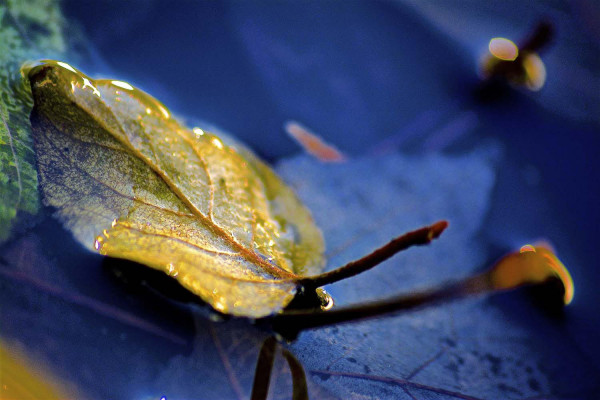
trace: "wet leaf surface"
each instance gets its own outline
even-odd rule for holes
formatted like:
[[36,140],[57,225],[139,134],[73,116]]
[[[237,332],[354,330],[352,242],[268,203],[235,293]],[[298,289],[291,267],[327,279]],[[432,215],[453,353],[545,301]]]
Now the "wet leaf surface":
[[157,100],[121,81],[91,79],[64,62],[47,61],[29,71],[35,105],[31,118],[44,204],[56,208],[55,214],[84,246],[103,255],[135,261],[164,272],[221,312],[238,316],[261,317],[278,312],[292,300],[297,288],[296,277],[317,274],[322,268],[323,238],[308,212],[278,177],[246,149],[238,150],[226,144],[218,137],[199,128],[192,130],[181,126]]

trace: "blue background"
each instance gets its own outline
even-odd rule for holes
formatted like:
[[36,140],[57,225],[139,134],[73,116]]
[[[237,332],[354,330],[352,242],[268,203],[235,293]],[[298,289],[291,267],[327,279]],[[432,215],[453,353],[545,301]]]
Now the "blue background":
[[[486,210],[474,244],[488,262],[523,244],[539,238],[549,239],[571,272],[576,285],[576,297],[561,321],[538,320],[533,312],[505,294],[494,305],[504,310],[519,308],[511,318],[533,329],[557,328],[546,347],[562,339],[580,353],[564,357],[565,362],[580,363],[590,376],[564,378],[565,382],[597,378],[600,365],[600,313],[600,277],[598,255],[600,136],[600,37],[596,28],[600,10],[591,1],[555,2],[533,2],[505,1],[501,3],[429,1],[409,2],[255,2],[113,1],[103,2],[72,0],[63,3],[69,23],[81,30],[90,43],[72,63],[90,75],[111,77],[128,81],[161,99],[173,112],[184,117],[190,124],[212,124],[236,136],[273,164],[301,152],[282,130],[283,122],[294,119],[311,128],[355,160],[372,159],[398,153],[421,160],[431,156],[461,157],[483,147],[495,149],[489,156],[495,168],[495,183],[486,193]],[[526,36],[542,17],[551,21],[557,30],[553,43],[541,53],[548,72],[547,85],[538,93],[513,88],[494,101],[482,102],[476,98],[478,62],[491,37],[502,36],[517,40]],[[79,289],[120,306],[119,290],[99,271],[91,283],[89,273],[79,270],[78,264],[100,265],[100,260],[75,248],[67,251],[50,250],[49,260],[64,267],[65,282],[76,278]],[[159,325],[171,320],[170,330],[186,338],[194,332],[197,344],[209,335],[191,323],[184,310],[181,319],[159,301],[148,306],[133,296],[127,297],[128,307]],[[78,351],[87,346],[103,346],[102,338],[90,327],[75,350],[49,352],[48,357],[63,367],[80,362]],[[175,340],[167,340],[162,348],[149,356],[140,348],[135,362],[159,365],[181,349]],[[104,380],[119,382],[118,362],[127,363],[131,354],[121,353],[123,358],[108,366],[99,354],[90,365],[105,365],[97,374]],[[310,351],[319,335],[299,340],[295,351]],[[61,232],[57,222],[45,221],[40,232]],[[114,392],[100,384],[90,392],[106,397]],[[386,397],[395,396],[377,386],[369,394]],[[316,170],[315,181],[322,173],[336,178],[337,172]],[[43,328],[60,337],[60,328],[53,332],[49,321]],[[32,332],[24,342],[34,342],[40,333]],[[16,337],[19,324],[6,329]],[[207,361],[218,357],[207,350],[204,355]],[[19,246],[38,246],[35,239]],[[84,386],[94,379],[78,377]],[[224,337],[232,336],[235,329],[225,330]],[[67,317],[63,325],[77,324]],[[64,231],[56,237],[69,240]],[[146,337],[138,343],[155,343]],[[306,366],[314,361],[304,356]],[[356,172],[358,179],[370,180]],[[431,188],[431,196],[441,194]],[[362,172],[373,167],[367,163]]]

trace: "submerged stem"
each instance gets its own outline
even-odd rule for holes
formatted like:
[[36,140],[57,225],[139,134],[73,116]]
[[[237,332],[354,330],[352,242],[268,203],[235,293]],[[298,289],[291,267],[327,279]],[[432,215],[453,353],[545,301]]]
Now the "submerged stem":
[[380,301],[371,302],[359,306],[354,305],[326,311],[310,310],[288,311],[272,317],[273,329],[285,336],[292,337],[302,330],[376,317],[381,315],[404,310],[411,310],[474,295],[497,292],[514,289],[526,285],[540,285],[550,283],[559,283],[561,304],[568,304],[573,292],[572,282],[567,270],[549,250],[541,247],[525,246],[518,252],[512,253],[502,258],[492,267],[486,271],[453,283],[442,285],[436,288],[414,292],[407,295],[403,295]]
[[273,317],[273,329],[278,332],[283,332],[284,337],[289,333],[296,333],[302,330],[332,325],[380,316],[384,314],[405,310],[410,310],[426,306],[431,306],[441,302],[450,301],[462,297],[489,291],[489,287],[486,283],[485,275],[478,275],[462,281],[446,285],[430,290],[425,290],[395,297],[380,301],[369,302],[365,304],[342,307],[325,312],[312,310],[297,310],[287,311]]
[[255,370],[254,382],[252,387],[251,400],[266,400],[268,396],[269,388],[277,345],[275,338],[271,336],[264,341],[261,347]]
[[292,378],[293,393],[292,394],[292,400],[309,400],[306,376],[304,369],[301,364],[292,353],[282,347],[282,354],[288,363],[290,370]]
[[443,231],[447,228],[448,222],[444,220],[435,223],[430,226],[424,227],[407,233],[394,239],[385,245],[365,256],[333,270],[319,275],[303,278],[298,282],[306,288],[314,288],[329,284],[354,276],[374,267],[401,251],[416,245],[424,245],[428,244],[434,239],[440,236]]

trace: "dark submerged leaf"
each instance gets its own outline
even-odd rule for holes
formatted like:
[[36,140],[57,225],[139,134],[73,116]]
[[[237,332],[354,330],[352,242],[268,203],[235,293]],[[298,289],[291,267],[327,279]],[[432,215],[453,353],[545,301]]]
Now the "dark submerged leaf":
[[[310,376],[330,391],[346,398],[433,399],[523,399],[536,396],[562,399],[593,398],[598,374],[578,345],[571,340],[565,330],[570,318],[551,319],[534,307],[527,296],[514,293],[487,299],[471,299],[400,316],[303,332],[291,346]],[[329,256],[337,265],[363,254],[393,231],[422,223],[442,214],[449,219],[452,228],[433,246],[408,252],[355,279],[340,282],[327,288],[340,306],[362,302],[433,286],[471,275],[475,265],[490,265],[494,260],[486,260],[480,238],[495,178],[494,149],[488,146],[459,157],[432,155],[421,157],[392,156],[354,160],[344,165],[323,165],[304,157],[286,161],[279,166],[278,170],[314,212],[316,222],[323,224],[325,237],[330,245]],[[333,205],[344,203],[343,212]]]

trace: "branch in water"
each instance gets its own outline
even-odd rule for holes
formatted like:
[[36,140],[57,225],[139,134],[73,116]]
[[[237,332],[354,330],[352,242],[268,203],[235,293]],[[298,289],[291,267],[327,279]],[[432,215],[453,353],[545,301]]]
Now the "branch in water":
[[306,288],[314,288],[329,284],[354,276],[372,268],[393,256],[393,255],[412,246],[429,244],[432,240],[440,236],[442,232],[449,226],[447,221],[442,220],[437,222],[430,226],[413,231],[407,233],[394,239],[387,244],[364,257],[360,258],[334,270],[318,275],[301,279],[299,283]]
[[327,311],[310,310],[288,311],[271,317],[273,329],[286,337],[293,337],[303,330],[375,317],[394,312],[411,310],[454,300],[459,298],[481,294],[491,294],[502,291],[511,290],[522,286],[533,285],[553,290],[553,292],[544,291],[538,292],[538,296],[554,296],[546,301],[556,305],[557,286],[561,304],[569,304],[574,294],[573,283],[567,270],[557,257],[547,248],[528,245],[522,247],[520,251],[512,253],[502,258],[488,270],[457,282],[444,285],[429,290],[425,290],[395,297],[386,300],[338,308]]

